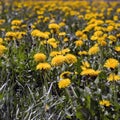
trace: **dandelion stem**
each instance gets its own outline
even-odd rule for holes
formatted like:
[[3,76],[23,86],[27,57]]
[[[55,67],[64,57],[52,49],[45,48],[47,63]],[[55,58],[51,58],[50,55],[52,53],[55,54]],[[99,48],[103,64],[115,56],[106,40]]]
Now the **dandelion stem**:
[[75,97],[78,98],[77,94],[76,94],[74,89],[71,85],[71,89]]
[[116,82],[115,80],[113,85],[114,87],[113,91],[114,97],[114,102],[117,102],[117,94],[116,89],[117,91],[116,86]]

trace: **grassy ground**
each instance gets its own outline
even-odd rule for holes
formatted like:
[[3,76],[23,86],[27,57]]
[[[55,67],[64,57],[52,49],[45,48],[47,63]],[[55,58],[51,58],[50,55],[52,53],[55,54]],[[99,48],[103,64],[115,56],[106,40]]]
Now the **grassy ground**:
[[34,1],[27,1],[21,2],[13,1],[9,2],[1,1],[0,8],[0,120],[119,120],[120,118],[120,51],[120,2],[90,2],[68,1],[70,2],[54,1],[49,2],[41,1],[36,2]]

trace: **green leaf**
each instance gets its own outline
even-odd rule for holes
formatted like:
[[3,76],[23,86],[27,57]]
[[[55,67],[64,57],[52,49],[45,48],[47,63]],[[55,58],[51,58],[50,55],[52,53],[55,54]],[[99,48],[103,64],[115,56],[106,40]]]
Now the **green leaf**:
[[71,116],[67,115],[66,118],[68,119],[72,119]]
[[87,95],[86,100],[87,100],[86,103],[87,104],[86,106],[89,110],[91,106],[91,99],[90,95]]
[[0,100],[3,99],[3,94],[1,92],[0,96]]
[[80,111],[77,111],[76,114],[76,118],[80,120],[85,120],[84,116],[83,115]]

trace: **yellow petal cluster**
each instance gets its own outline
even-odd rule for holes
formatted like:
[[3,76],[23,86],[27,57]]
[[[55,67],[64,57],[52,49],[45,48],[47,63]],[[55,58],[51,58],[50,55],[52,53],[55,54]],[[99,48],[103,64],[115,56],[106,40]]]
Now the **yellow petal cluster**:
[[59,66],[63,64],[64,64],[65,60],[65,56],[61,55],[56,55],[58,56],[53,57],[51,61],[51,65],[54,66]]
[[99,103],[100,105],[108,107],[111,105],[110,101],[106,100],[101,100]]
[[51,23],[50,25],[49,23],[49,27],[48,25],[49,29],[52,29],[59,30],[60,26],[59,25],[55,23]]
[[116,75],[115,73],[111,73],[107,78],[108,81],[116,81],[120,80],[120,75]]
[[63,79],[68,78],[71,73],[70,71],[65,71],[60,74],[60,78]]
[[91,76],[95,76],[100,75],[98,74],[102,71],[91,69],[84,69],[81,73],[82,76],[87,75]]
[[63,79],[58,82],[58,86],[61,90],[61,88],[65,88],[69,86],[71,84],[71,80],[67,78],[65,79]]
[[93,55],[98,53],[100,50],[97,44],[96,44],[90,48],[88,52],[89,55]]
[[0,57],[4,52],[6,50],[8,49],[3,45],[0,44]]
[[44,62],[46,59],[46,55],[43,53],[36,53],[34,56],[34,60],[37,62]]
[[108,58],[110,59],[107,59],[104,65],[104,67],[109,68],[113,68],[113,69],[117,67],[118,67],[119,63],[119,61],[113,58]]
[[12,20],[11,25],[17,25],[15,26],[20,25],[21,25],[22,21],[20,20]]
[[77,57],[75,55],[71,54],[66,54],[65,59],[66,57],[66,61],[68,64],[72,64],[77,62]]
[[33,37],[38,37],[46,39],[49,38],[48,34],[45,33],[40,31],[41,30],[36,29],[32,31],[31,34]]
[[48,63],[40,63],[36,66],[36,70],[50,70],[51,69],[51,65]]

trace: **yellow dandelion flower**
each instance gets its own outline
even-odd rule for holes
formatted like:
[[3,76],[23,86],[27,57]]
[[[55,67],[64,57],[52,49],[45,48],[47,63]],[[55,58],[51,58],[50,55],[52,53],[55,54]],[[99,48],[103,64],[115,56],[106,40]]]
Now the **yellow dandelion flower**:
[[58,86],[61,90],[61,88],[65,88],[69,86],[71,84],[71,80],[67,78],[65,79],[63,79],[58,82]]
[[40,42],[41,45],[46,45],[47,44],[47,40],[43,40],[41,41]]
[[113,20],[115,21],[119,20],[119,17],[117,16],[113,16]]
[[60,54],[60,52],[56,51],[52,51],[50,54],[51,58],[52,57],[56,56]]
[[55,56],[53,59],[52,57],[51,64],[53,66],[59,66],[63,64],[64,64],[65,60],[65,56],[61,55],[59,55]]
[[19,40],[23,38],[26,34],[26,32],[16,32],[16,39],[20,39]]
[[116,81],[120,80],[120,75],[116,75],[115,73],[111,73],[107,78],[108,81]]
[[94,41],[98,39],[98,36],[92,35],[91,38],[92,41]]
[[98,103],[102,106],[110,107],[109,106],[111,105],[110,101],[106,100],[102,100]]
[[70,71],[64,71],[64,72],[60,74],[60,78],[63,79],[68,78],[71,73]]
[[63,38],[65,39],[62,41],[67,42],[69,41],[68,38]]
[[5,19],[0,19],[0,24],[1,26],[4,22],[5,24]]
[[[120,33],[119,33],[115,35],[117,36],[115,37],[120,38]],[[120,27],[120,26],[119,25],[119,27]]]
[[44,33],[45,32],[40,32],[38,35],[38,37],[45,38],[43,39],[48,39],[49,38],[48,34]]
[[57,48],[58,44],[58,42],[53,38],[49,38],[51,39],[48,39],[47,43],[53,47],[53,48]]
[[62,49],[60,52],[60,54],[65,55],[65,54],[70,52],[70,49],[68,48],[64,48],[66,49]]
[[60,22],[59,25],[60,27],[64,27],[66,24],[64,22]]
[[48,22],[50,18],[49,17],[45,17],[43,21],[44,22]]
[[99,37],[103,35],[103,32],[101,31],[95,31],[94,33],[94,37],[95,36]]
[[[115,24],[115,28],[117,31],[120,27],[120,23],[116,23],[118,24]],[[120,34],[119,33],[115,35],[118,37],[120,37]]]
[[117,67],[119,65],[119,61],[113,58],[108,58],[110,59],[107,59],[104,65],[104,67],[109,68],[113,68],[113,69]]
[[42,53],[38,53],[34,55],[34,60],[37,62],[44,62],[46,59],[46,55]]
[[50,24],[55,23],[55,19],[54,18],[50,20]]
[[35,25],[31,25],[31,28],[34,29],[35,27]]
[[79,47],[83,45],[83,41],[82,40],[79,40],[75,41],[76,48],[77,47]]
[[56,42],[55,38],[51,38],[49,39],[48,39],[47,43]]
[[96,70],[96,71],[93,69],[84,69],[81,73],[82,76],[87,75],[92,76],[96,76],[102,71]]
[[97,31],[102,31],[103,29],[103,27],[99,26],[95,26],[94,30]]
[[11,29],[14,30],[19,30],[21,28],[18,26],[11,26]]
[[112,32],[110,31],[114,30],[114,26],[108,26],[106,30],[109,32]]
[[82,70],[86,70],[87,68],[84,66],[80,66]]
[[104,40],[107,38],[103,37],[101,37],[97,39],[99,45],[104,46],[108,45],[106,44],[108,43]]
[[49,29],[59,30],[60,26],[59,25],[55,23],[50,23],[52,24],[49,24],[48,28],[49,26]]
[[36,66],[36,70],[50,70],[51,69],[51,65],[48,63],[40,63]]
[[22,21],[20,20],[12,20],[11,25],[17,25],[15,26],[20,25],[22,24]]
[[81,37],[83,34],[83,32],[78,30],[75,34],[77,37]]
[[10,32],[7,32],[5,36],[8,38],[12,38],[11,39],[16,37],[16,32],[8,31]]
[[115,51],[120,52],[120,46],[116,46],[115,49]]
[[57,48],[58,47],[58,43],[57,42],[53,43],[55,42],[52,42],[48,44],[51,45],[53,48]]
[[49,36],[50,34],[51,33],[47,31],[43,32]]
[[98,44],[96,44],[90,48],[88,52],[89,55],[93,55],[98,53],[100,50],[98,46]]
[[83,66],[84,66],[88,68],[90,67],[90,65],[88,61],[84,61],[82,62]]
[[11,39],[12,38],[5,37],[4,40],[6,41],[10,41]]
[[83,15],[79,15],[78,18],[80,19],[84,19],[84,16]]
[[1,37],[0,39],[0,44],[4,43],[3,42],[3,39]]
[[66,54],[65,59],[66,57],[66,61],[68,64],[72,64],[77,62],[77,57],[75,55],[71,54]]
[[94,28],[95,26],[95,24],[91,24],[87,26],[84,30],[85,33],[85,31],[88,32]]
[[81,55],[87,55],[89,53],[86,51],[79,51],[78,54]]
[[5,46],[1,45],[0,46],[0,56],[4,53],[5,49],[6,51],[7,49]]
[[40,31],[41,30],[36,29],[32,31],[31,34],[33,37],[38,37],[46,39],[49,38],[48,34],[45,33]]
[[119,8],[115,11],[118,13],[120,13],[120,8]]
[[106,46],[107,44],[107,42],[105,41],[101,41],[100,44],[102,46]]
[[61,32],[60,31],[59,36],[65,36],[67,34],[65,32]]
[[88,40],[88,38],[87,34],[83,34],[81,37],[81,40]]
[[116,42],[116,40],[117,40],[115,36],[111,35],[108,36],[108,37],[112,42]]
[[27,26],[28,25],[24,24],[20,27],[23,28],[27,28]]

